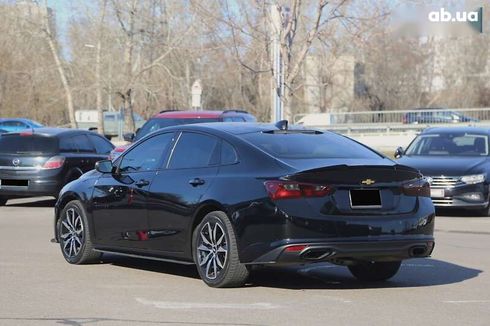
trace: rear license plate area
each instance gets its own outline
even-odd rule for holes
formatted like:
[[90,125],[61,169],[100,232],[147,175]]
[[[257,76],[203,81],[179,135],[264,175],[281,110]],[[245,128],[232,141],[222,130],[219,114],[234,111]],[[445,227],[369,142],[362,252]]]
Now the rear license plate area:
[[9,179],[1,179],[0,182],[0,187],[28,187],[28,180]]
[[381,200],[380,191],[377,189],[355,189],[349,191],[351,208],[354,209],[370,209],[381,208]]

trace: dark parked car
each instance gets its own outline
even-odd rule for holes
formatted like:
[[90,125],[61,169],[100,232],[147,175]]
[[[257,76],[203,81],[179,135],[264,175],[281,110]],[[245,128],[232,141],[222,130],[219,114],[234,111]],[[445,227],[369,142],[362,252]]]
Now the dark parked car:
[[32,129],[39,128],[43,127],[43,125],[33,120],[21,118],[0,118],[0,129],[10,132],[23,131],[27,129]]
[[107,158],[114,146],[106,139],[92,132],[80,130],[53,128],[39,128],[18,133],[8,133],[0,135],[0,205],[4,205],[9,198],[18,197],[47,196],[57,196],[61,188],[67,183],[80,177],[83,173],[93,169],[96,162]]
[[96,169],[64,187],[55,207],[55,238],[60,242],[61,252],[68,263],[77,264],[98,259],[103,252],[165,260],[197,265],[200,276],[209,285],[215,287],[240,286],[246,281],[250,268],[255,265],[303,264],[324,261],[348,266],[353,275],[362,280],[373,281],[385,280],[395,275],[403,259],[429,256],[433,250],[434,208],[429,197],[429,185],[415,169],[403,166],[348,138],[333,133],[310,130],[289,130],[283,122],[277,125],[249,123],[215,123],[169,127],[151,134],[136,143],[114,162],[108,160],[99,162]]
[[407,112],[403,117],[403,123],[408,124],[423,124],[446,123],[476,122],[480,120],[470,117],[466,116],[458,112],[445,109],[441,108],[434,108],[432,109],[417,109],[417,111]]
[[490,170],[489,143],[490,129],[471,127],[449,127],[447,128],[431,128],[424,131],[412,141],[406,150],[399,148],[395,154],[399,163],[416,168],[431,182],[431,196],[435,207],[464,208],[478,210],[480,214],[489,215],[489,183]]
[[[178,125],[211,122],[255,122],[257,121],[255,117],[246,111],[240,110],[227,110],[221,111],[217,110],[201,111],[197,111],[193,110],[189,111],[169,110],[165,110],[157,114],[150,119],[134,134],[130,133],[124,135],[126,141],[134,142],[142,138],[152,132],[166,127]],[[111,154],[111,159],[115,159],[131,145],[123,145],[115,148]]]

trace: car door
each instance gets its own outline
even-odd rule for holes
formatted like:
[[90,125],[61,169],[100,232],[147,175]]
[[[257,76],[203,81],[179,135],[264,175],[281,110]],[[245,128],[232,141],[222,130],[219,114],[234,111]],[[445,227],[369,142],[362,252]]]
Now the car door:
[[148,237],[147,202],[151,184],[158,170],[162,166],[165,155],[174,138],[174,133],[164,133],[152,137],[133,147],[115,162],[117,167],[114,173],[103,174],[94,185],[92,214],[95,228],[95,238],[97,243],[107,247],[121,247],[143,249],[147,247],[146,241]]
[[218,171],[219,149],[219,138],[208,134],[192,132],[182,132],[179,136],[172,149],[167,163],[164,169],[160,170],[153,181],[150,191],[151,195],[148,201],[148,218],[151,250],[170,253],[182,253],[189,240],[190,234],[189,226],[203,195],[213,182]]

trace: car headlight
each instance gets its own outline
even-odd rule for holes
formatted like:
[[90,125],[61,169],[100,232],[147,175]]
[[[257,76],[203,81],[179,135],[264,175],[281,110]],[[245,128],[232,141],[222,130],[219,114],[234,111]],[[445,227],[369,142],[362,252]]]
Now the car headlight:
[[479,174],[475,175],[469,175],[461,177],[461,181],[467,184],[474,184],[481,183],[485,181],[485,175],[483,174]]

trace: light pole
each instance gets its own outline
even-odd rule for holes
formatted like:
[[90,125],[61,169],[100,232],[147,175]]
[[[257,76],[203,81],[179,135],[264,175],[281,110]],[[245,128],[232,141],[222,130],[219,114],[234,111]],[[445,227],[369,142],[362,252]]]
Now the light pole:
[[287,24],[289,19],[289,8],[275,4],[270,5],[271,25],[270,27],[271,31],[271,38],[272,42],[271,51],[271,57],[273,72],[272,80],[271,117],[271,121],[278,121],[283,120],[284,115],[285,74],[282,54],[281,51],[281,36],[284,26],[283,24]]
[[102,104],[102,100],[101,77],[101,44],[100,39],[98,39],[96,45],[90,44],[84,44],[84,46],[91,49],[95,48],[96,51],[95,56],[95,72],[96,94],[96,108],[98,117],[97,128],[98,133],[104,135],[105,131],[104,120],[104,114]]
[[282,120],[282,115],[283,111],[281,98],[282,96],[282,89],[281,84],[282,76],[280,46],[280,36],[282,27],[280,11],[280,7],[272,3],[270,7],[271,23],[270,29],[271,31],[271,38],[272,42],[271,47],[271,58],[273,75],[271,81],[271,120],[276,121]]

